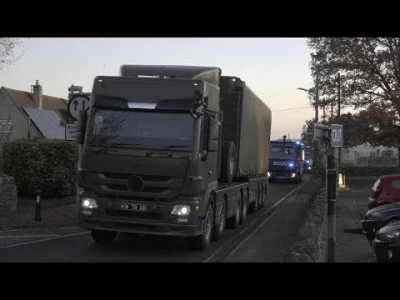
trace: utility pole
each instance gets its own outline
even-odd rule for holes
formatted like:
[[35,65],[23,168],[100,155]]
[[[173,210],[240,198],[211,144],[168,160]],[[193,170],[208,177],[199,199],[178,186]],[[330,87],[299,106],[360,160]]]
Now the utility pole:
[[335,258],[336,230],[336,215],[337,183],[337,174],[335,158],[334,153],[334,148],[328,145],[328,148],[326,177],[327,196],[328,208],[327,214],[328,216],[328,262],[335,262]]
[[321,104],[323,110],[323,114],[322,119],[324,124],[326,121],[326,100],[324,99],[322,99]]
[[[315,91],[314,95],[315,99],[315,123],[318,123],[319,119],[319,76],[319,72],[317,68],[315,86]],[[319,155],[319,146],[317,141],[315,139],[314,143],[313,148],[313,164],[317,166],[318,166],[319,162],[318,163]]]
[[[340,73],[337,74],[338,86],[338,116],[340,119],[341,113],[341,77]],[[338,174],[341,174],[342,169],[341,168],[341,148],[338,148]]]
[[316,120],[314,121],[318,123],[319,119],[319,75],[318,70],[316,74],[315,89],[315,118]]

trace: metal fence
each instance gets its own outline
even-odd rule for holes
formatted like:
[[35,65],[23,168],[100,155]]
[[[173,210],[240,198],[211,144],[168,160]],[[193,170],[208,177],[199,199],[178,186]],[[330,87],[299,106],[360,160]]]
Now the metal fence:
[[385,167],[396,167],[399,165],[398,154],[397,150],[388,149],[386,150],[372,150],[369,152],[361,152],[353,150],[346,149],[342,149],[342,165],[348,167],[374,167],[378,168]]

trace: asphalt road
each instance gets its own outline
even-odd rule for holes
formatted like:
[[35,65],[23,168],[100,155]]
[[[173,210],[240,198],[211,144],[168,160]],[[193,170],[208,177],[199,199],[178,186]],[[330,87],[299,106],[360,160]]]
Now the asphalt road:
[[[270,183],[266,206],[255,214],[249,214],[245,225],[236,230],[226,230],[223,238],[219,241],[215,242],[205,251],[201,252],[189,250],[185,241],[180,239],[151,237],[145,236],[140,237],[122,236],[112,245],[107,247],[97,245],[93,242],[89,233],[85,231],[49,238],[45,240],[38,240],[26,241],[22,239],[18,243],[18,237],[16,233],[13,244],[0,245],[0,262],[7,262],[193,262],[222,261],[249,235],[257,223],[261,223],[282,206],[289,195],[298,185],[286,183]],[[285,232],[279,233],[284,236]],[[23,239],[27,238],[25,233]],[[275,219],[271,218],[270,223]]]

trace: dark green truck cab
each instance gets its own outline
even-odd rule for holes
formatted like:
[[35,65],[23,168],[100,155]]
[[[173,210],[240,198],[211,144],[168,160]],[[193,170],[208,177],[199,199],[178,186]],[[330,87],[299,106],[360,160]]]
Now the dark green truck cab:
[[[239,123],[243,118],[243,83],[239,78],[223,77],[219,68],[179,66],[121,66],[121,76],[103,76],[95,78],[88,110],[81,115],[77,140],[81,147],[78,174],[78,187],[79,219],[82,227],[91,230],[94,240],[100,243],[111,243],[119,232],[188,237],[192,247],[201,250],[208,246],[212,238],[220,239],[226,227],[235,228],[245,221],[248,207],[255,211],[264,203],[267,187],[267,172],[271,114],[269,108],[260,100],[247,103],[248,110],[252,115],[257,114],[257,107],[261,114],[257,121],[244,124]],[[249,140],[254,141],[248,146],[240,145],[244,140],[243,130],[247,132]],[[231,108],[230,115],[226,119],[223,113],[226,108]],[[237,102],[228,107],[234,97]]]

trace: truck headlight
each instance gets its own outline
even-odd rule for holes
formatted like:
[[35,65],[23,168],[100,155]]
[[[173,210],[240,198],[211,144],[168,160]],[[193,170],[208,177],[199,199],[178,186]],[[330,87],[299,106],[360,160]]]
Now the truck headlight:
[[95,199],[91,198],[84,197],[81,201],[82,208],[89,209],[97,209],[98,207],[97,203]]
[[190,206],[188,205],[175,205],[172,210],[171,213],[173,215],[186,216],[190,214]]

